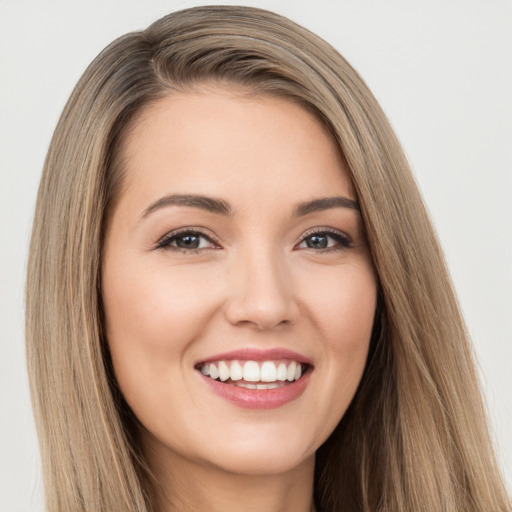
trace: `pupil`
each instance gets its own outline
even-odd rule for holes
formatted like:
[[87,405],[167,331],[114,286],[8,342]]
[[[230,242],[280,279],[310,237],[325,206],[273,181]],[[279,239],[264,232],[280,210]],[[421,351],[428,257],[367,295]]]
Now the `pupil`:
[[196,235],[186,235],[177,239],[176,242],[177,246],[183,248],[198,248],[199,244],[199,237]]
[[326,248],[328,244],[327,237],[324,235],[314,235],[310,237],[309,236],[307,243],[308,247],[311,248]]

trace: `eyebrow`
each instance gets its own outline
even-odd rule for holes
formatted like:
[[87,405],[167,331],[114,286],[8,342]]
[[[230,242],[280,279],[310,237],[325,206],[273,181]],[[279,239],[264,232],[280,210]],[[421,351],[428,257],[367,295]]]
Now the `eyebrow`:
[[183,206],[202,209],[220,215],[229,216],[234,213],[228,203],[221,199],[199,195],[183,194],[174,194],[165,196],[159,199],[146,208],[141,217],[142,220],[155,211],[170,206]]
[[[162,197],[146,208],[141,216],[141,220],[145,218],[157,210],[171,206],[183,206],[201,209],[216,214],[227,216],[233,216],[233,210],[227,202],[218,198],[192,194],[173,194]],[[330,197],[317,199],[300,203],[294,208],[293,215],[295,217],[304,216],[316,212],[339,207],[353,209],[360,212],[359,204],[355,201],[345,197],[340,196]]]
[[340,196],[336,196],[334,197],[330,197],[317,199],[301,203],[296,206],[294,210],[293,216],[297,217],[306,215],[311,213],[339,207],[353,209],[360,212],[360,206],[356,201]]

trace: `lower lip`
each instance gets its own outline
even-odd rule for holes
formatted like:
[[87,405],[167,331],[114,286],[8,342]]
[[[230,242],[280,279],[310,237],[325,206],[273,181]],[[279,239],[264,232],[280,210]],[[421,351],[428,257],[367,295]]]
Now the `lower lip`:
[[280,407],[300,397],[305,390],[308,384],[311,372],[310,370],[298,380],[279,388],[263,390],[245,388],[231,384],[227,384],[212,379],[201,374],[200,375],[210,387],[214,393],[228,401],[239,407],[250,409],[271,409]]

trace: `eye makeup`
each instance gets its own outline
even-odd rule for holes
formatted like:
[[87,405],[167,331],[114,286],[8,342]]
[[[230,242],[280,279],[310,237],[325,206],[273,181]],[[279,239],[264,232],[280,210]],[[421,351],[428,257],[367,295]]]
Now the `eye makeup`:
[[[352,239],[342,231],[332,228],[326,228],[322,227],[309,230],[302,236],[302,241],[295,247],[298,249],[311,249],[320,252],[327,252],[346,249],[353,247]],[[329,243],[329,239],[335,243],[333,244]],[[304,243],[307,247],[302,247]]]
[[221,249],[219,244],[209,232],[208,234],[199,228],[191,227],[186,227],[180,229],[171,231],[162,237],[157,243],[155,249],[164,249],[187,253],[193,253],[208,249]]

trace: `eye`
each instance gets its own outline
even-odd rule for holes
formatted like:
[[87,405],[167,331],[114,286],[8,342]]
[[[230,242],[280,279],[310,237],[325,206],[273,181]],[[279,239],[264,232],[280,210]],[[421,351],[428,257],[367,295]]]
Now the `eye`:
[[312,249],[321,251],[340,250],[352,247],[352,240],[347,235],[340,231],[331,229],[321,229],[306,233],[302,241],[298,244],[297,248],[302,249]]
[[197,230],[186,229],[175,232],[177,231],[166,234],[157,244],[156,249],[167,249],[188,252],[192,252],[204,249],[218,249],[219,247],[212,239],[211,237]]

